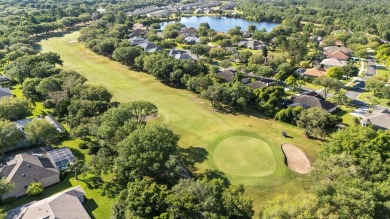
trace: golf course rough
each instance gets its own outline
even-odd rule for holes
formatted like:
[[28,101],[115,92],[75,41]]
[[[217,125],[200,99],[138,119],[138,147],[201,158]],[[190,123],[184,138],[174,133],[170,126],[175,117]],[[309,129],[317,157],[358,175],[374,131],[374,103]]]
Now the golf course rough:
[[272,151],[269,145],[265,142],[257,138],[246,136],[233,136],[220,141],[214,150],[213,159],[215,164],[218,169],[227,174],[246,177],[255,177],[271,175],[276,171],[276,162]]

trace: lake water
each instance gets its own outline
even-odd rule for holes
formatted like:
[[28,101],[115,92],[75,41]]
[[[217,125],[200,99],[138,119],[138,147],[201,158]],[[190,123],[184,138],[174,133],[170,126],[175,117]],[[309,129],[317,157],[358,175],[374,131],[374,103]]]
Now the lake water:
[[[239,18],[231,18],[220,16],[193,16],[191,17],[182,17],[180,21],[183,24],[188,27],[193,27],[198,28],[201,23],[208,23],[211,28],[219,32],[226,32],[230,29],[234,28],[236,26],[240,26],[242,30],[248,30],[248,25],[255,25],[259,29],[265,28],[269,33],[274,27],[280,25],[276,23],[262,22],[251,21]],[[160,23],[162,28],[163,30],[168,23],[174,23],[177,21],[170,21],[168,22],[164,22]]]

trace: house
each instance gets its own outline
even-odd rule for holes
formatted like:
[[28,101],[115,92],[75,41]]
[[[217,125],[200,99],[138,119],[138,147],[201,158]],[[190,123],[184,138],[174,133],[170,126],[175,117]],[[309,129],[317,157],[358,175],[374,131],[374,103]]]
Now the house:
[[170,14],[171,13],[167,10],[162,10],[154,12],[153,12],[149,14],[151,17],[160,18],[165,18],[169,16]]
[[38,153],[23,153],[8,157],[1,160],[0,165],[0,177],[4,177],[7,182],[11,182],[16,186],[13,190],[1,196],[2,200],[13,197],[18,197],[22,196],[26,194],[26,190],[29,185],[34,182],[42,182],[43,187],[47,187],[56,183],[60,182],[60,173],[59,171],[48,157],[42,154]]
[[237,46],[241,47],[245,47],[253,50],[261,50],[265,47],[266,49],[266,45],[259,42],[260,41],[254,40],[243,40],[239,42],[238,41]]
[[101,8],[97,9],[97,11],[98,13],[104,15],[102,14],[106,14],[107,10],[103,8]]
[[248,31],[240,31],[241,34],[243,38],[249,38],[251,35],[252,34]]
[[186,27],[182,29],[181,28],[180,35],[186,38],[187,37],[195,37],[196,35],[196,28],[192,27]]
[[233,10],[234,9],[236,4],[234,3],[236,2],[231,1],[222,6],[221,7],[222,10]]
[[243,40],[237,43],[238,48],[239,47],[246,47],[247,45],[248,40],[247,42],[247,40]]
[[133,30],[133,32],[128,35],[130,38],[139,37],[144,37],[146,35],[147,31],[142,29],[135,29],[137,30]]
[[175,58],[175,59],[182,60],[195,60],[196,58],[190,54],[185,51],[182,50],[172,49],[168,52],[168,56],[171,56]]
[[8,88],[6,88],[0,87],[0,99],[4,98],[8,98],[13,97],[13,95],[10,89]]
[[153,53],[157,51],[161,51],[162,49],[153,43],[151,42],[144,42],[144,43],[137,45],[140,46],[142,48],[143,48],[144,51],[149,53]]
[[333,58],[341,61],[345,61],[349,60],[351,56],[347,53],[346,53],[341,50],[334,50],[336,51],[331,51],[323,53],[325,54],[327,59],[329,59]]
[[348,64],[347,63],[346,61],[341,61],[337,59],[333,58],[328,58],[330,59],[325,59],[320,63],[322,67],[323,66],[326,69],[333,67],[342,67]]
[[299,75],[303,75],[304,72],[305,74],[306,70],[305,68],[299,68],[295,70],[294,73],[294,74]]
[[198,37],[194,37],[191,36],[187,37],[183,40],[187,43],[191,43],[189,44],[196,43],[200,42],[200,40]]
[[7,213],[6,219],[35,219],[39,218],[46,219],[91,219],[91,218],[83,206],[85,193],[81,186],[76,186],[41,200],[31,202],[9,211]]
[[[35,119],[43,119],[50,123],[50,124],[56,128],[59,133],[63,133],[66,132],[66,131],[62,125],[52,116],[50,115],[48,115],[41,118],[39,117]],[[13,121],[17,128],[24,133],[25,127],[34,119],[30,118],[25,118],[27,119],[24,119]],[[6,152],[14,150],[20,148],[30,147],[33,144],[30,142],[25,138],[13,147],[6,150],[4,151]]]
[[349,49],[343,46],[328,46],[330,47],[325,47],[324,50],[325,54],[326,53],[335,51],[340,50],[343,52],[347,54],[352,55],[352,50]]
[[0,83],[1,87],[9,87],[11,81],[8,77],[0,75]]
[[222,78],[227,82],[233,82],[235,78],[235,71],[231,70],[227,70],[217,73],[218,76]]
[[147,30],[147,26],[146,28],[143,24],[139,23],[135,23],[134,25],[133,23],[133,30],[141,29],[142,30]]
[[311,68],[313,69],[309,69],[305,71],[302,75],[304,76],[311,77],[319,77],[326,76],[327,74],[327,70],[324,68]]
[[134,37],[129,39],[130,44],[134,46],[134,45],[138,45],[149,42],[149,41],[141,37]]
[[324,100],[321,96],[317,94],[318,95],[313,94],[313,92],[309,92],[311,93],[304,93],[300,95],[296,96],[293,96],[291,99],[292,103],[287,106],[289,106],[293,107],[297,106],[301,106],[305,108],[309,108],[318,107],[323,109],[329,112],[330,113],[335,112],[337,109],[337,105],[328,101]]
[[367,113],[362,116],[363,117],[360,121],[360,123],[364,126],[372,125],[374,129],[382,129],[386,130],[390,129],[390,111],[389,109],[386,109],[382,110],[377,110],[370,113]]
[[258,80],[256,81],[255,81],[251,83],[250,83],[247,85],[253,89],[259,89],[264,87],[268,87],[269,86],[268,83]]

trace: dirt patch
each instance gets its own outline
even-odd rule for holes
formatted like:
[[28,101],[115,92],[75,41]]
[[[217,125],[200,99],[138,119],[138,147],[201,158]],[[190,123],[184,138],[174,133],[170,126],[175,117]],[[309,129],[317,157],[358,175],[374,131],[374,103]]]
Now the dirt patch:
[[306,156],[304,152],[297,147],[293,145],[289,144],[283,144],[282,146],[282,150],[285,156],[285,162],[288,167],[292,170],[299,173],[303,174],[307,174],[310,170],[310,166],[311,166],[310,162]]
[[78,43],[78,40],[71,40],[69,41],[67,42],[69,43]]
[[149,121],[160,117],[160,115],[158,114],[151,114],[153,115],[146,116],[145,121]]

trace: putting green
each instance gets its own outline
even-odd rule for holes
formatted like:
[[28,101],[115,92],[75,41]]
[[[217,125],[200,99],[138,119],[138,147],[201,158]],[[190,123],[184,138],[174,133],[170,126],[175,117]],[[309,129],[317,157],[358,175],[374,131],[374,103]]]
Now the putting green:
[[271,149],[267,143],[259,139],[251,137],[245,136],[234,136],[226,139],[220,142],[215,149],[213,157],[214,162],[219,169],[225,173],[237,176],[264,176],[269,175],[275,172],[276,168],[276,164],[274,156]]

